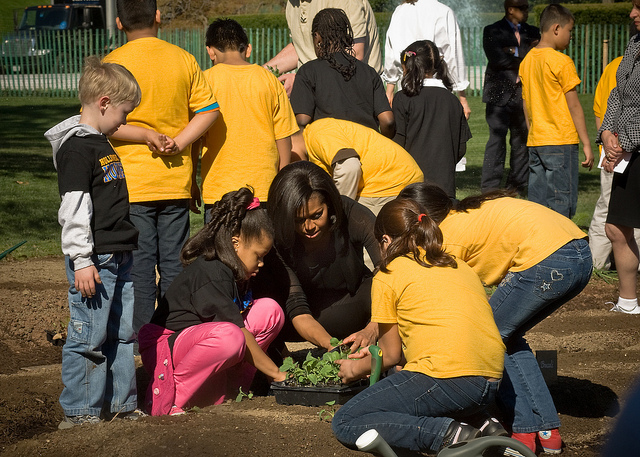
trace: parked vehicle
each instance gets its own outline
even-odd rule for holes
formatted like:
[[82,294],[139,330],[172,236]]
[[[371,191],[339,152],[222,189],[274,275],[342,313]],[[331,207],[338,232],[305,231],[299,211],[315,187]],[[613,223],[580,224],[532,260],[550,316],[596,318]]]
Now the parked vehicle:
[[83,51],[77,46],[82,30],[105,30],[105,0],[53,0],[51,5],[34,6],[25,8],[24,12],[15,32],[3,37],[1,53],[3,71],[12,73],[23,72],[32,72],[43,73],[47,72],[66,73],[74,70],[72,63],[77,60],[77,53]]

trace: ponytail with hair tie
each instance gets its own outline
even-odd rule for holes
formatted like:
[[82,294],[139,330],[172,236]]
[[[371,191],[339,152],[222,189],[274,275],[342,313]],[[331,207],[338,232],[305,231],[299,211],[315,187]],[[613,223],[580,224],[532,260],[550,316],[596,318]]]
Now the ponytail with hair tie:
[[405,51],[403,54],[403,63],[405,63],[409,57],[413,57],[416,56],[416,52],[412,51]]

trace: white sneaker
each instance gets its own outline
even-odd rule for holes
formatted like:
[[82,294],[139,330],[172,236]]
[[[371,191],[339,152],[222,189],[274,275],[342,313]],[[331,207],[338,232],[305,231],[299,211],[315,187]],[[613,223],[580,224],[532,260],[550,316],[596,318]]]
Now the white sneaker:
[[610,302],[604,303],[606,304],[613,305],[613,306],[610,310],[610,311],[623,313],[628,314],[640,314],[640,306],[636,305],[635,307],[630,310],[627,310],[622,308],[616,303]]

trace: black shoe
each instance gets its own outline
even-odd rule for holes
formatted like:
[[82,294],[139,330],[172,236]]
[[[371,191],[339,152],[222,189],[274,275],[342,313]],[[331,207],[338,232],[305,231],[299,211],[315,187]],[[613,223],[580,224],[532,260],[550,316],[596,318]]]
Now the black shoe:
[[509,434],[496,418],[492,417],[488,417],[480,426],[479,428],[482,437],[487,436],[509,436]]
[[481,436],[481,431],[467,424],[454,421],[449,426],[442,442],[441,449],[452,445],[461,441],[468,441]]

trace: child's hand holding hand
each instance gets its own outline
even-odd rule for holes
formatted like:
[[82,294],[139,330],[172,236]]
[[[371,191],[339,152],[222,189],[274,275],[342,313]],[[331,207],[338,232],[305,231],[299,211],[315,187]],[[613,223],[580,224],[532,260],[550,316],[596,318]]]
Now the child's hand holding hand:
[[176,143],[174,139],[164,134],[161,134],[152,130],[148,130],[147,138],[146,143],[150,151],[163,155],[169,156],[174,155],[180,153],[180,150]]
[[95,294],[96,290],[95,283],[101,284],[101,280],[97,270],[94,265],[93,265],[74,271],[74,288],[80,292],[84,298],[85,297],[92,298]]

